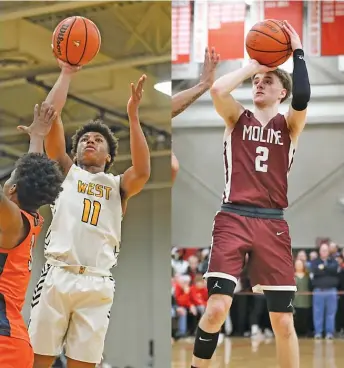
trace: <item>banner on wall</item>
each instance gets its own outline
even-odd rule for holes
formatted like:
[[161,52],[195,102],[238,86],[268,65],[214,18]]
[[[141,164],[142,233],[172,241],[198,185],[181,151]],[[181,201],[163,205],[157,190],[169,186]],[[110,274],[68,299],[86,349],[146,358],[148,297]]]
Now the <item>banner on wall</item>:
[[261,20],[266,19],[286,20],[292,25],[295,30],[299,35],[302,41],[303,35],[303,1],[296,1],[292,0],[288,1],[275,1],[265,0],[264,3],[263,11],[260,12]]
[[172,14],[172,64],[177,64],[190,63],[191,43],[191,0],[180,0],[178,1],[172,1],[172,8],[171,6]]
[[244,35],[246,11],[246,3],[243,1],[230,1],[232,2],[216,1],[207,2],[200,0],[194,2],[194,16],[193,39],[194,61],[199,62],[203,62],[204,58],[204,50],[209,44],[217,49],[215,51],[221,55],[221,60],[231,60],[244,58]]
[[321,56],[329,56],[344,55],[344,1],[322,1],[321,4]]
[[321,55],[321,21],[320,23],[321,15],[321,4],[320,0],[315,0],[308,3],[308,14],[307,18],[308,29],[306,41],[307,47],[307,54],[310,56],[316,57]]

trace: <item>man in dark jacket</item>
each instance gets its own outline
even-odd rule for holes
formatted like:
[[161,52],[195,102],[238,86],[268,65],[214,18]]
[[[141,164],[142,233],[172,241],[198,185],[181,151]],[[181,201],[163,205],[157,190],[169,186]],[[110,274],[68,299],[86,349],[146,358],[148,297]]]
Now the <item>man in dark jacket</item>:
[[317,339],[322,338],[324,326],[324,318],[325,320],[325,330],[327,339],[332,339],[335,332],[335,320],[338,303],[337,290],[339,279],[338,275],[339,267],[338,262],[329,255],[329,246],[323,242],[319,249],[319,258],[313,261],[311,265],[311,271],[313,279],[312,281],[314,293],[313,296],[313,319],[315,331],[315,338]]

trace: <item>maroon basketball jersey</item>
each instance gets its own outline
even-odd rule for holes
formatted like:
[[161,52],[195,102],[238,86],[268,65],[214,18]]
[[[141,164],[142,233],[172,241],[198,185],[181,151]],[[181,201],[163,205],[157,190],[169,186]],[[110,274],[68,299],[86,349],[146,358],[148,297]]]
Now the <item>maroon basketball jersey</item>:
[[248,205],[264,208],[288,208],[287,190],[288,186],[287,177],[292,163],[295,150],[290,138],[290,133],[285,119],[283,115],[279,114],[272,118],[264,128],[251,111],[245,110],[240,117],[232,133],[225,138],[224,144],[225,188],[223,196],[223,203],[228,203]]

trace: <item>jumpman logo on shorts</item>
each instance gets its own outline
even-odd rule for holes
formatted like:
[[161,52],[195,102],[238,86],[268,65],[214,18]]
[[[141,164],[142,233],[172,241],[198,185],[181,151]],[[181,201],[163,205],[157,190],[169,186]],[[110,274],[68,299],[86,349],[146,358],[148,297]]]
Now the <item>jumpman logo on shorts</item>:
[[213,289],[217,287],[220,289],[221,289],[221,286],[218,285],[218,281],[216,281],[215,286],[214,284]]
[[292,301],[293,301],[292,298],[288,306],[286,307],[289,308],[293,308]]

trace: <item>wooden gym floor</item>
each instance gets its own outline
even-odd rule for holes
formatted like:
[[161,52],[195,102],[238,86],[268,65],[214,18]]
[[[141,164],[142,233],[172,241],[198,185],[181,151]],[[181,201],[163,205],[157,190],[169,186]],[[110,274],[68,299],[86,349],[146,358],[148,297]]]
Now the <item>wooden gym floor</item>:
[[[215,368],[277,368],[275,354],[275,344],[273,339],[268,340],[263,338],[254,339],[246,338],[226,338],[222,344],[218,347],[213,361],[210,367]],[[338,339],[330,341],[307,339],[299,339],[301,359],[300,368],[344,368],[344,339]],[[193,346],[193,339],[186,339],[175,342],[172,347],[172,363],[171,368],[190,368]]]

